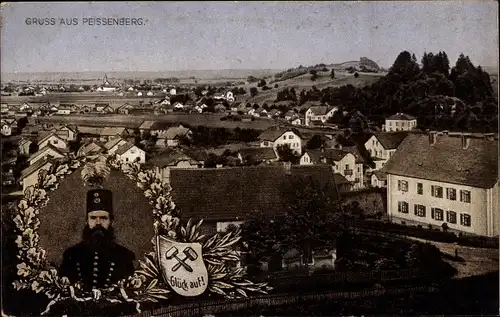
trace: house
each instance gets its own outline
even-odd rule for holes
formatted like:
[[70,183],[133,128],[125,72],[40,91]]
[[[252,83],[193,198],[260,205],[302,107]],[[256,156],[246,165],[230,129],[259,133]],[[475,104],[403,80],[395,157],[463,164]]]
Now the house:
[[58,115],[70,115],[71,113],[71,106],[67,105],[60,105],[58,108],[54,107],[51,108],[51,111],[54,108],[58,109],[56,110]]
[[99,144],[94,141],[89,142],[91,143],[83,144],[77,152],[78,157],[79,156],[92,156],[97,155],[102,153],[106,150],[103,146]]
[[324,106],[315,106],[308,108],[306,112],[305,113],[305,125],[307,126],[311,125],[312,121],[319,121],[322,123],[328,122],[326,121],[333,116],[338,109],[338,107]]
[[283,128],[279,127],[271,127],[264,131],[259,137],[261,147],[272,147],[277,154],[277,147],[283,145],[288,145],[292,151],[296,152],[298,155],[302,155],[302,139],[299,133],[296,129]]
[[30,149],[33,143],[31,139],[27,137],[23,137],[18,141],[19,154],[23,155],[27,155],[31,154],[30,151]]
[[376,187],[385,188],[387,187],[387,174],[382,171],[378,170],[374,172],[373,172],[371,176],[371,181],[370,183],[372,187]]
[[7,115],[9,111],[9,107],[8,104],[6,104],[2,103],[0,106],[1,107],[0,110],[1,108],[0,113],[3,115]]
[[273,149],[269,147],[248,147],[239,149],[238,154],[238,158],[241,164],[256,165],[262,163],[268,163],[278,161],[278,157]]
[[484,236],[498,236],[500,232],[500,189],[498,171],[498,135],[475,136],[457,133],[443,133],[431,132],[410,134],[401,144],[382,170],[387,174],[387,208],[390,219],[394,222],[419,225]]
[[127,142],[124,144],[119,146],[114,153],[116,155],[117,159],[118,160],[124,163],[134,162],[138,162],[142,164],[145,163],[145,151],[139,148],[132,143],[131,142]]
[[167,146],[172,147],[177,146],[179,145],[179,141],[183,138],[188,138],[188,139],[192,137],[192,131],[188,128],[186,128],[181,125],[178,126],[169,128],[166,132],[165,135],[160,135],[165,137]]
[[139,96],[143,96],[143,93],[139,91],[139,93],[138,91],[136,95]]
[[176,149],[168,149],[165,151],[157,155],[152,158],[147,162],[146,166],[153,169],[161,179],[165,182],[169,182],[170,178],[170,173],[172,169],[181,168],[185,169],[200,168],[203,166],[203,162],[201,162],[194,158],[189,154]]
[[128,142],[120,137],[116,138],[113,138],[111,139],[103,145],[103,148],[110,154],[115,154],[119,147],[127,143]]
[[9,123],[5,120],[1,120],[1,134],[4,136],[8,136],[12,135],[15,131],[15,128],[14,128],[12,123]]
[[101,132],[100,136],[102,141],[106,141],[112,138],[114,138],[121,137],[126,135],[126,128],[124,127],[104,127]]
[[[396,151],[396,150],[403,140],[408,136],[408,132],[379,132],[381,133],[376,133],[366,141],[364,145],[369,154],[372,158],[375,164],[375,168],[373,170],[378,170],[383,167],[386,163]],[[368,170],[372,171],[372,169]]]
[[148,96],[152,96],[155,94],[151,91],[148,91],[146,95]]
[[396,131],[411,131],[417,127],[417,119],[413,116],[402,113],[398,113],[385,119],[385,124],[382,128],[382,130],[387,132]]
[[303,121],[304,120],[299,117],[297,117],[292,119],[291,118],[290,123],[293,125],[301,125]]
[[344,150],[332,149],[325,149],[323,148],[319,150],[308,150],[300,157],[300,165],[310,165],[325,164],[331,166],[332,171],[333,173],[342,175],[351,185],[353,189],[358,189],[363,187],[363,166],[362,162],[357,162],[356,157],[354,154]]
[[272,117],[278,117],[281,113],[281,111],[277,109],[271,109],[268,113],[269,116]]
[[321,184],[334,200],[338,198],[338,194],[333,185],[333,174],[328,166],[299,166],[281,165],[279,166],[262,166],[240,167],[174,169],[170,170],[169,181],[172,187],[172,197],[180,211],[181,218],[197,220],[203,218],[202,230],[209,232],[220,231],[232,224],[238,226],[256,211],[263,211],[270,215],[282,215],[295,198],[290,188],[292,180],[311,178]]
[[176,95],[176,89],[175,88],[171,88],[169,91],[169,94],[172,95]]
[[2,161],[1,166],[1,185],[3,190],[5,188],[2,186],[11,186],[16,184],[16,178],[14,175],[14,170],[16,166],[17,161],[17,157],[12,157],[12,158],[5,160]]
[[143,132],[147,131],[151,132],[151,130],[154,124],[155,126],[155,121],[147,120],[148,121],[143,121],[139,127],[140,128],[138,128],[141,133],[145,133]]
[[38,181],[38,173],[42,170],[47,170],[47,171],[51,168],[55,161],[55,159],[51,158],[44,158],[38,160],[29,166],[21,172],[20,180],[23,186],[23,192],[30,186],[36,185]]
[[285,113],[284,117],[286,121],[289,121],[299,116],[298,115],[294,110],[290,110]]
[[31,165],[42,159],[44,159],[49,157],[56,158],[63,158],[67,156],[68,151],[65,149],[56,147],[51,144],[47,144],[46,146],[40,149],[35,153],[31,155],[28,159],[29,164]]
[[157,101],[154,103],[161,105],[169,105],[171,104],[170,99],[168,96],[165,96],[164,98]]
[[54,132],[50,132],[45,134],[42,134],[42,136],[37,143],[38,143],[38,149],[42,149],[48,145],[51,145],[60,149],[68,149],[68,145],[66,141]]
[[119,114],[127,115],[131,112],[130,111],[135,107],[129,104],[130,103],[125,103],[117,108],[116,111]]
[[184,105],[180,102],[176,102],[173,106],[174,110],[175,110],[179,111],[184,110]]
[[64,125],[55,131],[56,134],[63,139],[69,142],[74,141],[77,139],[78,134],[78,130],[76,126],[74,125]]
[[101,114],[107,113],[111,113],[115,112],[113,108],[108,104],[110,103],[96,103],[95,106],[95,110],[99,113],[103,113]]
[[232,91],[228,91],[225,96],[225,99],[229,102],[234,102],[235,98],[234,99],[234,95]]

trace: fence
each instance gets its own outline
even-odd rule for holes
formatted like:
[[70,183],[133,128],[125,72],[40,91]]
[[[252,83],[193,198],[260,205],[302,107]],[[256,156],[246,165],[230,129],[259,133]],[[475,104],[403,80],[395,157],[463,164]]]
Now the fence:
[[174,306],[160,308],[134,315],[128,317],[184,317],[201,316],[204,314],[212,314],[242,310],[247,310],[253,307],[259,306],[266,307],[278,306],[288,304],[295,304],[310,301],[318,301],[330,299],[351,299],[367,297],[374,297],[386,295],[394,295],[410,293],[431,292],[439,292],[438,288],[433,286],[422,286],[418,287],[406,287],[387,289],[370,289],[354,292],[317,292],[305,294],[288,294],[270,295],[248,298],[240,300],[230,300],[210,301]]

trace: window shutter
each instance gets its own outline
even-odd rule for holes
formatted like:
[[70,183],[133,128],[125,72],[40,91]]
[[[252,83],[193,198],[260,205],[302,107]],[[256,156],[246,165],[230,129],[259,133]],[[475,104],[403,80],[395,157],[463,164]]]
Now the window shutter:
[[402,181],[398,180],[398,190],[401,190],[401,182]]
[[431,208],[431,218],[434,219],[435,219],[435,208]]
[[464,215],[462,214],[460,214],[460,224],[463,225],[464,221]]
[[431,196],[434,197],[434,185],[431,185]]

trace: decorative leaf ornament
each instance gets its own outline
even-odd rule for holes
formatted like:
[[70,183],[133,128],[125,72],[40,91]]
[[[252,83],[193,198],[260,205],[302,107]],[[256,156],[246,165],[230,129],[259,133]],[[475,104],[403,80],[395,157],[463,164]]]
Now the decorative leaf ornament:
[[229,298],[247,298],[249,292],[266,293],[272,289],[265,283],[253,283],[245,278],[245,267],[237,267],[233,264],[239,261],[240,253],[236,248],[236,244],[241,238],[241,230],[224,234],[218,233],[210,237],[205,237],[201,232],[202,220],[195,224],[190,219],[185,225],[181,223],[178,210],[171,196],[171,186],[166,183],[152,170],[143,170],[139,163],[123,163],[113,158],[100,155],[95,157],[83,156],[79,157],[71,156],[65,160],[55,161],[49,171],[41,170],[38,174],[38,183],[25,189],[24,196],[19,202],[13,220],[17,229],[17,237],[18,257],[21,263],[17,265],[18,280],[13,283],[16,290],[30,289],[37,293],[44,293],[51,301],[42,314],[46,314],[56,302],[70,299],[81,302],[103,300],[115,303],[135,303],[137,312],[141,312],[140,305],[145,302],[155,302],[168,299],[173,290],[164,282],[155,252],[147,253],[143,260],[139,260],[140,269],[136,270],[133,275],[116,283],[108,288],[89,291],[85,291],[79,283],[71,284],[67,278],[59,276],[57,271],[46,259],[46,252],[40,245],[40,237],[38,231],[40,225],[39,212],[49,201],[48,192],[57,189],[59,182],[82,166],[81,176],[87,186],[100,187],[110,174],[111,168],[122,171],[128,178],[134,180],[149,201],[153,212],[155,233],[180,242],[199,242],[203,244],[202,252],[207,267],[209,284],[207,291]]

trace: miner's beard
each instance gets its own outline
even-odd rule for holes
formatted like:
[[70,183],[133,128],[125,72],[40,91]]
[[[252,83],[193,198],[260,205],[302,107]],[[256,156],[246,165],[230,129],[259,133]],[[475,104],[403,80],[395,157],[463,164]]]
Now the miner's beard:
[[109,246],[113,243],[115,239],[113,227],[111,225],[106,229],[98,225],[91,229],[87,223],[83,231],[83,242],[89,245],[94,248],[101,248]]

